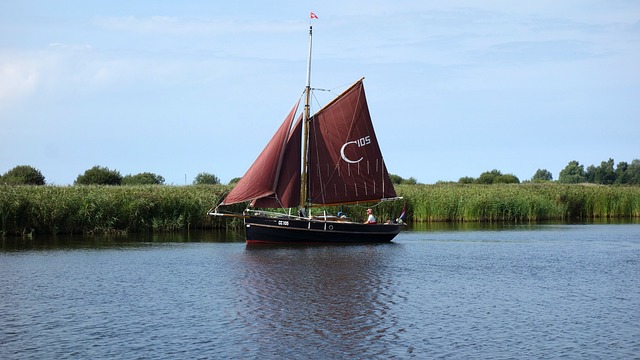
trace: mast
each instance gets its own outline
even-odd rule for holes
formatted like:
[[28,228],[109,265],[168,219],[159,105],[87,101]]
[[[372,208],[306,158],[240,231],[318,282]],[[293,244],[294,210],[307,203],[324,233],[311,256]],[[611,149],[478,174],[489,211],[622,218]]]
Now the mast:
[[305,100],[303,123],[303,145],[302,162],[301,185],[300,208],[305,210],[306,215],[308,184],[307,172],[308,166],[308,147],[309,129],[310,107],[310,95],[311,89],[310,85],[311,69],[312,39],[312,26],[310,23],[309,34],[309,41],[308,58],[306,79]]

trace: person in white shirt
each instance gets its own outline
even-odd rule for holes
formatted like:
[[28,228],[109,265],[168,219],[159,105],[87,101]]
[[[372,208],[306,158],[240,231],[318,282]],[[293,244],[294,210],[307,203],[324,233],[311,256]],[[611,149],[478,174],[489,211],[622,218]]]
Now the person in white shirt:
[[367,209],[367,215],[368,213],[367,219],[365,222],[365,224],[375,224],[377,223],[375,218],[373,214],[372,213],[372,209]]

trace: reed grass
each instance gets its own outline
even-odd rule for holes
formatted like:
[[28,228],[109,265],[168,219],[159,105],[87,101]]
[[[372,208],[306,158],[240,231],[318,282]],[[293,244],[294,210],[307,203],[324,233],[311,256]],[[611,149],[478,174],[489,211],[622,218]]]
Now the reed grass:
[[206,215],[207,210],[218,202],[227,190],[227,186],[217,185],[202,185],[185,187],[148,185],[146,186],[71,186],[67,187],[49,186],[0,186],[0,231],[4,234],[25,234],[36,233],[51,234],[132,232],[153,231],[171,231],[223,227],[224,225]]
[[[14,186],[0,185],[0,233],[14,235],[37,233],[42,234],[103,233],[156,231],[161,232],[241,226],[241,219],[229,220],[206,216],[207,210],[218,203],[230,188],[224,185],[174,186],[147,185],[143,186]],[[396,219],[406,205],[409,222],[475,222],[498,221],[584,220],[602,218],[640,218],[640,186],[628,186],[579,185],[550,183],[546,184],[506,184],[480,185],[474,184],[396,185],[397,194],[405,200],[374,205],[358,205],[340,208],[313,209],[314,214],[345,212],[355,221],[364,221],[366,207],[372,207],[379,221]],[[224,210],[241,213],[245,204],[237,204]]]
[[482,185],[445,184],[429,185],[397,186],[397,193],[406,199],[412,220],[416,222],[431,222],[448,221],[453,222],[476,221],[529,221],[552,220],[580,220],[602,218],[623,218],[640,217],[640,186],[614,186],[548,183],[550,184],[504,184]]

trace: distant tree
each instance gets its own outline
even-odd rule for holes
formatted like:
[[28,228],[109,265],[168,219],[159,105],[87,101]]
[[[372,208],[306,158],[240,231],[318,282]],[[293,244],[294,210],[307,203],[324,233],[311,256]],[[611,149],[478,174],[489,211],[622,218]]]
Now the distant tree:
[[231,179],[228,184],[229,185],[234,185],[238,183],[241,179],[241,177],[238,177]]
[[459,184],[472,184],[476,182],[476,179],[472,177],[460,177],[458,181]]
[[584,170],[584,166],[580,165],[578,161],[573,160],[569,162],[569,163],[560,173],[559,177],[558,182],[563,183],[582,183],[586,181],[585,171]]
[[417,180],[415,178],[411,177],[409,179],[405,179],[398,175],[394,174],[389,174],[390,179],[392,184],[396,185],[399,184],[404,184],[413,185],[417,184]]
[[614,168],[614,160],[610,158],[606,161],[601,162],[600,166],[596,168],[594,183],[607,185],[614,184],[616,179],[616,174]]
[[628,166],[625,172],[625,179],[628,181],[625,183],[629,184],[640,185],[640,159],[634,159]]
[[502,183],[509,184],[516,184],[520,183],[520,181],[518,177],[512,174],[503,174],[505,175],[498,176],[494,178],[493,183],[494,184]]
[[596,183],[596,175],[597,169],[594,165],[590,165],[586,168],[585,173],[585,182],[590,183]]
[[623,161],[620,161],[616,167],[615,171],[616,175],[616,179],[615,184],[627,184],[629,183],[628,172],[629,164]]
[[476,179],[476,183],[481,184],[493,184],[496,178],[502,176],[502,174],[499,170],[495,169],[491,171],[488,171],[484,172]]
[[630,164],[623,162],[618,163],[615,170],[616,176],[615,184],[629,184],[636,185],[640,184],[640,159],[634,159]]
[[400,176],[395,174],[389,174],[390,179],[393,185],[394,184],[400,184],[402,183],[404,179]]
[[413,177],[408,178],[410,179],[403,179],[401,183],[403,184],[410,185],[416,185],[418,180]]
[[123,177],[122,181],[122,185],[164,185],[165,179],[161,176],[153,173],[147,172],[143,172],[145,173],[141,173],[134,175],[127,175]]
[[216,184],[220,184],[220,181],[218,177],[213,174],[204,172],[202,172],[197,175],[193,182],[194,185],[202,185],[207,184],[211,185]]
[[552,173],[545,169],[538,169],[531,179],[532,182],[543,182],[552,181],[553,179]]
[[74,185],[121,185],[123,178],[117,170],[111,170],[106,167],[94,166],[94,167],[85,171],[84,174],[78,175],[77,179],[75,180]]
[[475,183],[480,184],[488,184],[509,183],[520,183],[520,181],[515,175],[511,174],[502,174],[499,170],[495,169],[490,171],[483,172],[475,181]]
[[45,178],[38,169],[31,166],[25,165],[19,165],[8,171],[0,177],[0,184],[15,185],[45,185]]

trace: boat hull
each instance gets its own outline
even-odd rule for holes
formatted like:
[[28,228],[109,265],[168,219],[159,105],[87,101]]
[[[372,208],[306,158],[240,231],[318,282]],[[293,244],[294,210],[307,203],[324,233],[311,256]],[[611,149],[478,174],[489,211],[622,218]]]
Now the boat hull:
[[403,226],[398,224],[364,224],[341,221],[328,221],[308,219],[277,218],[257,216],[249,216],[245,221],[246,238],[247,244],[321,244],[325,243],[350,244],[383,243],[391,242],[396,235],[400,232]]

